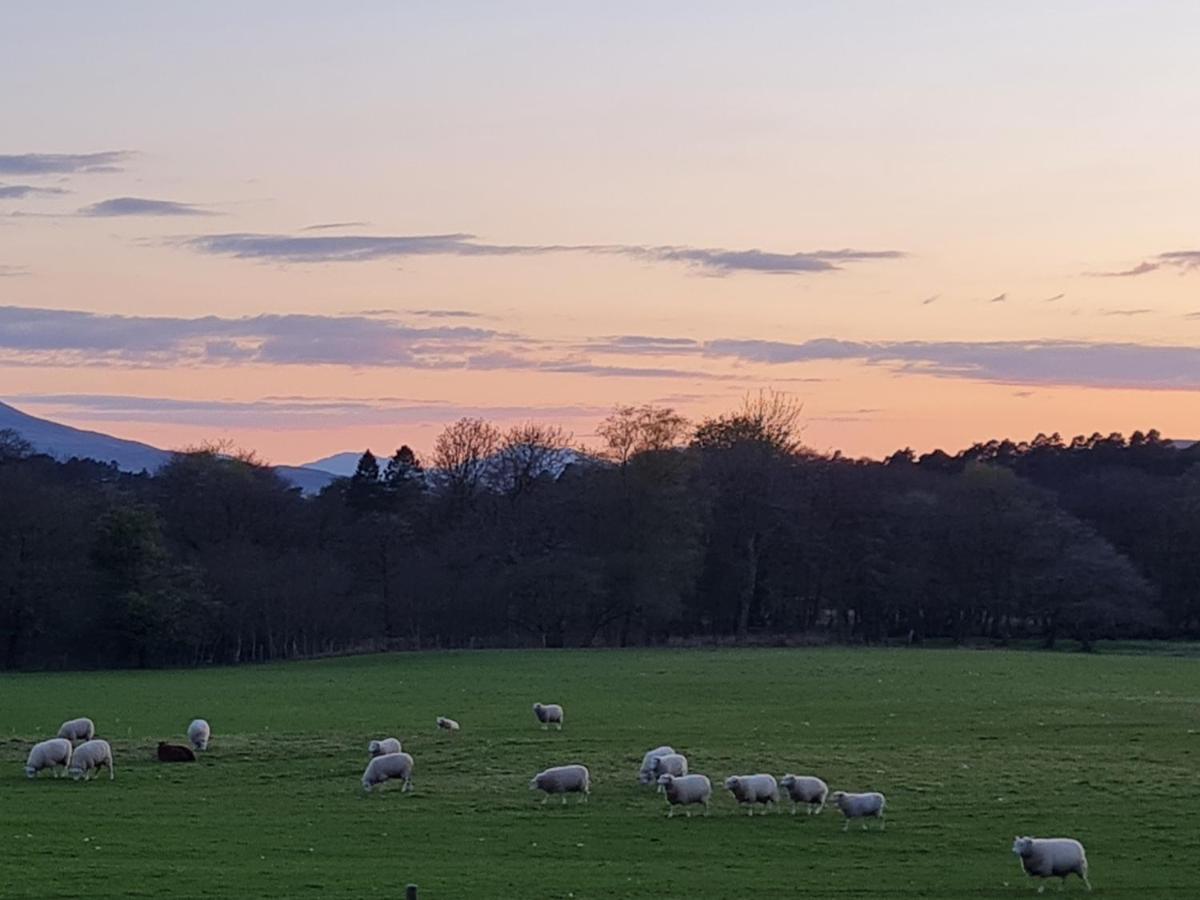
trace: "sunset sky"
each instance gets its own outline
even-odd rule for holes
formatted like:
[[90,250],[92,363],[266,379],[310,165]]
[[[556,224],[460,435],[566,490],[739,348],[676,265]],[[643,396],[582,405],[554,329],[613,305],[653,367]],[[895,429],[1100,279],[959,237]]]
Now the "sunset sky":
[[1200,5],[1193,2],[829,3],[228,3],[8,4],[0,44],[0,399],[34,414],[171,448],[225,437],[278,463],[297,463],[346,449],[429,448],[442,425],[463,415],[560,423],[586,443],[613,403],[660,403],[697,418],[733,408],[747,391],[786,390],[804,402],[806,442],[817,449],[878,457],[900,447],[953,449],[989,437],[1159,428],[1169,437],[1200,439]]

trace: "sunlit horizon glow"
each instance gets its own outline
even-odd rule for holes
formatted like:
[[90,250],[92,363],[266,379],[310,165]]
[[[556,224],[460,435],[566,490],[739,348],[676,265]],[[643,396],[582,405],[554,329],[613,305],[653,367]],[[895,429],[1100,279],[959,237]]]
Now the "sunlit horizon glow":
[[458,416],[559,423],[584,444],[614,404],[663,403],[695,419],[734,409],[748,391],[784,390],[804,404],[805,441],[816,450],[880,457],[900,448],[955,450],[986,438],[1159,429],[1167,438],[1200,439],[1200,179],[1200,80],[1195,77],[1200,8],[1181,3],[952,4],[769,4],[747,11],[707,4],[413,7],[367,2],[336,10],[308,4],[206,4],[202,10],[128,2],[62,12],[36,5],[8,10],[0,76],[0,399],[32,414],[173,449],[224,438],[278,463],[301,463],[341,451],[429,449],[438,430]]

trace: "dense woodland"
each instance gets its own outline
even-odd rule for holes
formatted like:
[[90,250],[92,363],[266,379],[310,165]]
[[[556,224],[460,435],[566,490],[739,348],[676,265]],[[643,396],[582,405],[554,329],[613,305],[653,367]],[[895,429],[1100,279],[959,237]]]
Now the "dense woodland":
[[1102,637],[1200,637],[1200,444],[1181,450],[1155,433],[987,442],[955,454],[900,451],[881,462],[814,454],[799,441],[799,408],[781,395],[762,394],[730,414],[693,424],[663,407],[618,408],[599,428],[601,450],[583,455],[558,428],[530,424],[505,431],[471,418],[447,427],[424,462],[404,446],[388,459],[365,454],[355,475],[307,498],[251,456],[212,447],[181,453],[155,475],[122,473],[111,465],[35,455],[16,433],[0,433],[0,667],[12,669],[231,663],[385,648],[517,646],[610,646],[677,641],[825,640],[855,642],[1078,640],[1085,649]]

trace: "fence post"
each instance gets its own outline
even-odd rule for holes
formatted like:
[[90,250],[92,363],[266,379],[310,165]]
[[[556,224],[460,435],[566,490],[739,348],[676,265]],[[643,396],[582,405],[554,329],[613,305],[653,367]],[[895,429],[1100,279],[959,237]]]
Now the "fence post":
[[407,884],[405,891],[405,900],[417,900],[418,896],[418,886],[415,884]]

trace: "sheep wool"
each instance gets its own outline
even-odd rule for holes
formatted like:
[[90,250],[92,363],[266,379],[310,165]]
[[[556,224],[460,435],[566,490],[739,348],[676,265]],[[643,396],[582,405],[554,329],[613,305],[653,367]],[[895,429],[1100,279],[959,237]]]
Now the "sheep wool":
[[42,769],[53,768],[55,777],[59,777],[69,769],[72,753],[72,745],[70,741],[64,738],[55,738],[37,743],[30,751],[24,771],[28,778],[35,778]]
[[815,776],[800,776],[792,774],[786,774],[779,782],[780,786],[788,795],[792,802],[791,813],[795,814],[799,804],[805,804],[808,815],[819,814],[823,808],[828,794],[828,786],[823,780]]
[[392,736],[384,739],[372,740],[368,743],[368,752],[371,757],[375,757],[387,754],[400,753],[403,749],[400,741]]
[[209,723],[203,719],[195,719],[189,725],[187,731],[188,738],[195,750],[203,751],[207,750],[209,742],[211,738],[211,729]]
[[[829,797],[832,801],[841,811],[844,817],[843,831],[847,830],[851,819],[859,818],[863,819],[876,818],[880,820],[882,830],[886,829],[885,814],[886,799],[883,794],[877,792],[861,793],[849,793],[841,791],[836,791]],[[867,830],[867,825],[864,820],[862,828]]]
[[102,767],[108,767],[110,781],[115,778],[111,748],[107,741],[100,739],[92,739],[82,744],[73,751],[68,771],[72,778],[90,780],[93,774]]
[[544,792],[543,805],[547,802],[552,794],[562,795],[562,802],[566,805],[568,793],[581,793],[580,802],[586,802],[590,795],[590,773],[587,767],[579,764],[573,764],[549,768],[537,774],[529,783],[530,790],[540,790]]
[[[671,753],[656,757],[653,762],[653,774],[656,777],[666,773],[675,776],[684,776],[688,774],[688,762],[686,756],[676,753]],[[659,785],[658,791],[663,793],[663,786]]]
[[376,786],[383,786],[388,780],[399,779],[403,781],[401,792],[412,791],[412,780],[413,760],[412,756],[404,752],[398,752],[374,757],[367,766],[362,777],[362,784],[365,792],[369,792]]
[[657,757],[675,753],[674,749],[670,746],[664,745],[649,751],[644,755],[638,777],[639,783],[645,785],[655,783],[656,779],[654,772],[654,761]]
[[440,729],[449,731],[456,732],[460,730],[460,726],[459,722],[453,719],[441,716],[438,716],[436,720],[437,727]]
[[748,806],[748,815],[753,815],[755,804],[762,804],[764,815],[768,810],[769,804],[777,803],[779,798],[777,782],[773,775],[761,773],[752,775],[731,776],[725,780],[725,785],[740,805]]
[[[1012,852],[1019,857],[1023,869],[1029,876],[1039,878],[1060,877],[1064,885],[1068,875],[1075,874],[1081,878],[1088,890],[1092,890],[1088,877],[1088,864],[1084,847],[1079,841],[1069,838],[1035,838],[1026,836],[1014,838]],[[1044,883],[1039,888],[1039,894],[1044,890]]]
[[543,730],[548,729],[550,724],[554,724],[558,730],[562,730],[564,718],[564,714],[563,707],[558,704],[549,704],[533,703],[533,711],[538,721],[542,724]]
[[690,817],[691,813],[689,807],[693,805],[704,805],[704,816],[709,814],[712,789],[710,778],[701,774],[691,774],[677,777],[670,774],[664,774],[658,777],[658,783],[662,788],[669,807],[667,817],[672,817],[676,806],[684,807],[686,816]]
[[93,721],[89,718],[83,717],[63,722],[56,736],[72,741],[90,741],[95,735],[95,727]]

